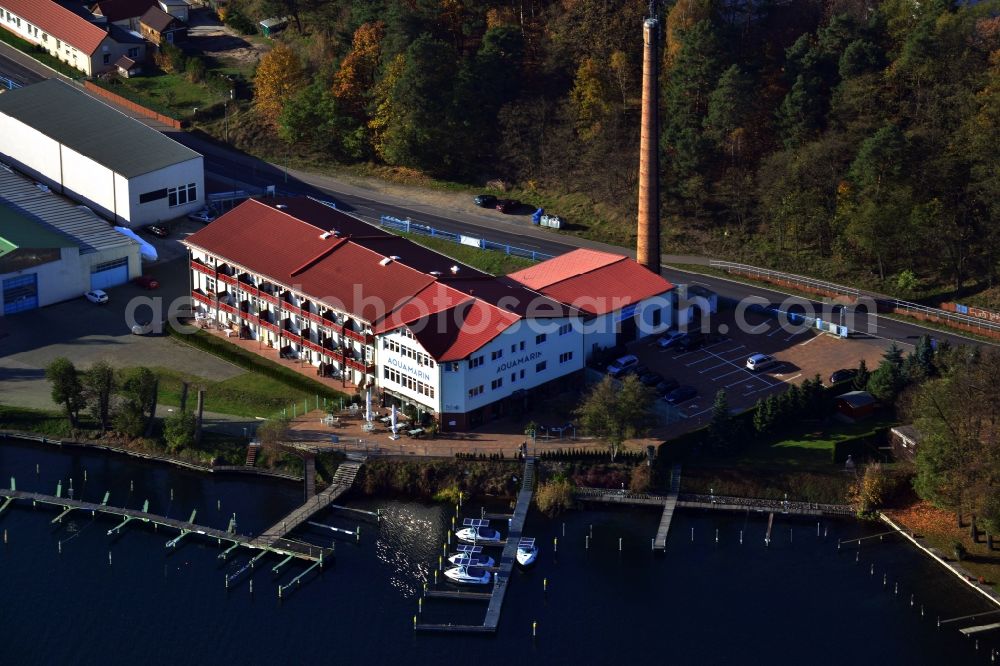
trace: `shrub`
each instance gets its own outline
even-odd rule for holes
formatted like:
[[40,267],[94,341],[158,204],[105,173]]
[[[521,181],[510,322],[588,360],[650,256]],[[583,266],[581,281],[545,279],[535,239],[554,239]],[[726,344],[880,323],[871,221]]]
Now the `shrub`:
[[550,482],[544,483],[537,490],[535,497],[538,508],[547,515],[554,516],[573,507],[574,500],[572,483],[565,479],[557,479]]
[[650,490],[652,481],[651,468],[645,464],[640,464],[633,469],[631,475],[629,485],[630,490],[635,493],[646,493]]

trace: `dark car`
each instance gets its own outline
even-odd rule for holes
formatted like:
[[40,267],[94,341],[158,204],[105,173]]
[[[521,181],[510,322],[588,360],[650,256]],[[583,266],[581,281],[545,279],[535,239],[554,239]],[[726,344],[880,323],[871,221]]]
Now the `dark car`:
[[169,231],[167,227],[163,225],[157,225],[148,225],[144,227],[147,232],[157,237],[161,238],[165,238],[169,236]]
[[679,387],[679,383],[676,379],[670,378],[665,378],[657,384],[654,389],[657,394],[661,396],[665,396],[675,389]]
[[497,196],[486,194],[480,194],[475,197],[474,200],[475,205],[484,208],[495,208],[497,204]]
[[686,333],[676,344],[676,348],[681,351],[687,352],[697,349],[705,343],[706,339],[706,335],[698,331]]
[[150,276],[139,276],[133,279],[133,283],[145,289],[150,290],[156,289],[160,287],[158,280]]
[[835,384],[852,379],[857,375],[858,371],[857,369],[838,369],[831,374],[830,379],[830,384]]
[[664,398],[664,399],[668,404],[675,405],[685,402],[697,396],[698,394],[696,387],[685,385],[677,388],[668,393]]
[[499,212],[507,214],[512,213],[521,205],[518,200],[510,199],[501,199],[496,201],[496,208]]
[[661,382],[663,379],[662,375],[654,371],[648,371],[641,374],[639,377],[640,382],[646,386],[654,386]]

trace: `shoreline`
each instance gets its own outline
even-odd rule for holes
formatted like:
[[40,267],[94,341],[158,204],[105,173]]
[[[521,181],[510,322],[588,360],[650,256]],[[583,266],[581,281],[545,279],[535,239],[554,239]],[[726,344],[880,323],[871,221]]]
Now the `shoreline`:
[[270,477],[300,483],[304,480],[303,477],[276,471],[243,466],[220,466],[206,465],[163,454],[156,454],[130,450],[105,444],[101,444],[72,440],[52,439],[39,435],[14,431],[0,431],[0,438],[41,443],[60,447],[67,446],[114,453],[156,462],[160,462],[183,468],[212,474],[235,473],[252,474]]

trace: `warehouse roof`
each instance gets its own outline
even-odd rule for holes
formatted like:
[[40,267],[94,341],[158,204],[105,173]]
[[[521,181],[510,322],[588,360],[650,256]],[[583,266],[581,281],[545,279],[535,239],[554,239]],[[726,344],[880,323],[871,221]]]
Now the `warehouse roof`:
[[34,249],[72,247],[75,245],[70,239],[41,224],[27,216],[11,208],[0,206],[0,257],[18,249]]
[[78,206],[4,167],[0,167],[0,210],[9,209],[32,219],[46,230],[61,234],[80,247],[80,255],[122,246],[137,245],[135,241],[117,232],[104,220],[97,217],[85,206]]
[[45,81],[7,92],[0,96],[0,112],[12,117],[79,153],[103,165],[127,179],[175,164],[202,157],[201,155],[88,95],[72,86],[55,79]]

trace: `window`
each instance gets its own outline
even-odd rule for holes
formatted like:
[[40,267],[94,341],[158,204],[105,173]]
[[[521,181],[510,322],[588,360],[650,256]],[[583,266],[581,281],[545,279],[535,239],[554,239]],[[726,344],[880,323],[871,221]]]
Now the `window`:
[[127,53],[128,57],[134,59],[138,57],[139,51],[138,47],[132,47],[134,48],[129,48]]
[[547,362],[542,362],[536,364],[536,372],[541,372],[545,370],[547,366]]
[[208,277],[204,277],[205,288],[207,292],[215,292],[215,279]]
[[103,57],[103,64],[108,65],[106,64],[110,64],[110,58],[111,58],[110,54],[104,54]]
[[543,333],[536,336],[535,343],[537,344],[541,344],[545,342],[546,340],[546,334]]
[[521,369],[519,374],[521,379],[523,379],[525,376],[525,370]]
[[652,315],[652,326],[656,327],[660,325],[662,320],[662,309],[654,309]]
[[517,377],[516,373],[512,373],[510,379],[511,383],[515,383],[517,378]]
[[48,38],[48,34],[43,32],[41,36],[41,38],[43,42],[47,42]]
[[501,349],[494,351],[491,354],[491,360],[495,361],[503,356],[503,351],[504,350]]
[[484,364],[484,356],[480,356],[476,357],[469,360],[469,369],[473,369],[480,366]]
[[522,340],[519,344],[519,349],[524,352],[526,345],[527,344],[523,341]]
[[491,382],[491,386],[492,390],[495,390],[502,387],[503,385],[503,379],[501,378],[497,378],[499,379],[496,379]]
[[469,391],[469,397],[472,398],[476,397],[484,392],[484,388],[481,384],[480,386],[471,388]]
[[512,344],[514,345],[511,345],[511,353],[515,353],[517,351],[517,347],[516,344]]
[[572,325],[568,323],[563,325],[559,327],[558,333],[560,336],[564,335],[568,333],[572,330]]
[[196,184],[192,183],[187,185],[168,189],[168,206],[173,207],[195,201],[197,198],[197,191]]
[[572,351],[560,354],[559,359],[559,363],[564,363],[572,359],[573,355]]

